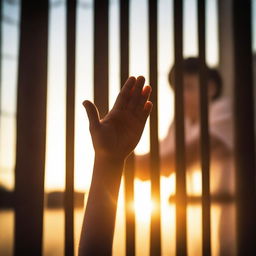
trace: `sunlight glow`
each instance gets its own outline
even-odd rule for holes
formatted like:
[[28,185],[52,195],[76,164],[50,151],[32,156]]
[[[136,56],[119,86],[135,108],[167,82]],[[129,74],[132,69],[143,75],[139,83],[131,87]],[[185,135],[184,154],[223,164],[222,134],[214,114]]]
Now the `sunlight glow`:
[[154,203],[151,199],[151,185],[149,181],[145,181],[143,182],[137,179],[135,179],[134,184],[135,195],[134,198],[134,206],[136,217],[138,220],[143,222],[148,220],[149,219],[154,208]]
[[[51,7],[49,14],[48,86],[47,90],[47,125],[45,179],[45,191],[58,190],[64,190],[65,182],[66,84],[66,16],[65,1],[57,7]],[[90,187],[94,158],[94,152],[88,127],[89,123],[84,109],[81,103],[86,99],[93,101],[93,0],[86,0],[86,8],[79,6],[77,12],[76,78],[75,113],[75,190],[88,191]],[[19,36],[19,27],[3,22],[2,29],[2,63],[1,67],[0,118],[0,184],[9,189],[14,189],[14,185],[16,153],[16,119]],[[173,7],[173,0],[158,0],[158,135],[160,140],[166,136],[174,114],[174,96],[168,81],[168,73],[174,62]],[[130,75],[136,76],[141,75],[145,76],[147,85],[149,82],[148,0],[130,0],[130,16],[129,67]],[[134,179],[134,202],[130,204],[135,213],[136,231],[136,255],[144,256],[149,255],[150,218],[156,207],[155,203],[151,200],[151,182]],[[168,177],[160,177],[161,209],[161,228],[163,255],[175,255],[175,205],[170,202],[170,196],[175,194],[176,178],[174,172]],[[119,14],[120,0],[110,0],[109,10],[109,105],[112,106],[119,91],[120,83],[120,45]],[[48,210],[44,217],[44,251],[53,255],[62,253],[64,241],[64,215],[63,210]],[[206,0],[206,54],[207,64],[211,66],[217,66],[219,61],[218,28],[218,0]],[[184,0],[184,57],[198,55],[197,18],[196,0]],[[188,236],[188,248],[191,255],[201,255],[201,222],[202,218],[201,205],[194,205],[187,208]],[[119,195],[113,251],[113,255],[125,256],[125,214],[124,183],[122,179]],[[12,249],[13,237],[14,213],[8,209],[0,213],[1,225],[5,229],[0,235],[0,247],[6,243]],[[213,255],[218,255],[219,241],[218,235],[222,206],[212,205],[211,212],[211,227],[212,233]],[[187,191],[189,195],[200,196],[202,192],[202,172],[196,167],[194,171],[187,172]],[[12,1],[3,1],[3,15],[13,18],[19,25],[20,4],[8,4]],[[150,148],[149,137],[149,120],[147,122],[143,135],[135,151],[137,155],[148,153]],[[75,220],[76,248],[85,209],[75,209]],[[256,1],[252,1],[253,5],[253,48],[256,52]],[[228,215],[230,210],[235,215],[235,210],[229,205],[225,210]],[[230,231],[229,239],[234,239],[235,230]],[[60,235],[56,237],[56,229]],[[6,223],[11,220],[10,225]]]
[[198,196],[202,194],[202,175],[201,170],[196,169],[187,173],[187,193],[191,195]]

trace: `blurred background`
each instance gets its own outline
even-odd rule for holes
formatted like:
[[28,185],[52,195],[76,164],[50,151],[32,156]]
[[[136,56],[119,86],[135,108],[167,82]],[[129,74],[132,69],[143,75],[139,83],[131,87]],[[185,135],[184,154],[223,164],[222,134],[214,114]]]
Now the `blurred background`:
[[[50,0],[49,5],[48,73],[47,82],[47,107],[44,197],[43,232],[43,255],[64,255],[64,220],[63,195],[65,188],[66,116],[66,0]],[[21,0],[2,0],[1,20],[0,109],[0,184],[2,198],[10,198],[0,204],[0,255],[13,255],[15,218],[12,201],[12,193],[15,188],[17,91]],[[77,249],[84,210],[92,175],[94,153],[88,128],[88,120],[81,102],[86,99],[93,100],[93,12],[93,0],[77,0],[76,45],[75,126],[74,184],[75,194],[74,227],[75,253]],[[174,94],[169,84],[168,74],[174,62],[174,53],[173,0],[158,0],[158,117],[158,140],[163,140],[168,132],[169,126],[174,117]],[[220,13],[219,0],[206,0],[206,62],[208,66],[219,69],[223,77],[224,95],[232,97],[233,75],[228,64],[231,59],[228,45],[231,37],[219,28],[230,17],[232,0],[226,0]],[[149,84],[149,75],[148,0],[130,0],[129,43],[129,73],[134,76],[143,75]],[[134,178],[134,196],[136,255],[149,255],[150,233],[150,215],[155,203],[151,201],[151,182]],[[175,204],[169,200],[175,192],[175,173],[160,178],[161,204],[161,235],[162,255],[175,255]],[[120,33],[119,0],[109,0],[109,106],[111,109],[120,87]],[[183,34],[184,38],[183,51],[184,58],[198,56],[197,0],[183,0]],[[212,203],[211,208],[211,239],[213,255],[220,255],[219,221],[222,209],[228,209],[228,216],[234,225],[229,226],[227,232],[231,256],[235,251],[235,207],[233,201],[226,203]],[[187,205],[187,243],[189,255],[202,255],[202,220],[201,203],[192,203]],[[113,255],[125,255],[125,225],[124,184],[122,180],[119,198],[113,249]],[[201,174],[200,169],[187,176],[188,182],[187,191],[189,195],[200,196],[202,192]],[[149,138],[149,123],[147,123],[143,136],[135,151],[136,155],[148,153],[150,149]],[[253,54],[256,50],[256,1],[252,0],[252,44]],[[225,64],[220,65],[220,58],[228,60]]]

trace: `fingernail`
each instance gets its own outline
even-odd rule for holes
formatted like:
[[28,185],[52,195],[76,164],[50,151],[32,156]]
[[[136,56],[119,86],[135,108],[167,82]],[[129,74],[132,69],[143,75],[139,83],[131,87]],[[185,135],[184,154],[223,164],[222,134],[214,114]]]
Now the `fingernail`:
[[82,104],[86,109],[86,105],[88,104],[88,101],[86,100],[85,101],[84,100]]
[[138,76],[137,79],[141,79],[141,80],[145,81],[145,77],[143,76]]
[[150,86],[146,86],[144,90],[142,91],[142,95],[145,96],[146,96],[150,94],[152,90]]

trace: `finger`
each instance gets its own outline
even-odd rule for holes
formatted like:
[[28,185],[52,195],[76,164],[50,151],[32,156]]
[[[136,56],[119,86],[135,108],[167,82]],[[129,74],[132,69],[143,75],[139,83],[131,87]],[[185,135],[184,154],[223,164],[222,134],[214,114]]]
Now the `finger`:
[[118,96],[114,105],[114,108],[116,108],[120,109],[125,108],[128,102],[130,97],[130,93],[136,82],[136,78],[134,77],[129,77],[123,86]]
[[148,117],[151,112],[153,107],[153,103],[151,101],[147,101],[145,104],[141,117],[141,122],[142,120],[143,124],[145,124]]
[[134,90],[132,94],[127,108],[130,110],[134,110],[136,107],[140,98],[141,92],[145,82],[145,78],[143,76],[139,76],[137,79],[135,86],[134,85]]
[[83,106],[85,107],[89,121],[90,125],[90,129],[93,129],[97,127],[98,126],[100,122],[99,115],[97,108],[93,103],[87,100],[83,102]]
[[145,103],[147,102],[150,96],[152,90],[150,86],[145,86],[142,91],[140,97],[139,101],[136,107],[136,111],[138,114],[143,111]]

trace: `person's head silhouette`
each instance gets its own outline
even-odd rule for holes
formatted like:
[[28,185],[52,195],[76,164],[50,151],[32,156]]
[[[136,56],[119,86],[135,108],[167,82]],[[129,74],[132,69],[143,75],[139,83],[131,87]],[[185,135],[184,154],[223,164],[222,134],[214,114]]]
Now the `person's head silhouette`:
[[[200,105],[199,98],[199,74],[200,66],[199,59],[195,57],[189,57],[191,58],[184,59],[182,64],[184,87],[184,96],[185,114],[186,118],[187,118],[194,122],[197,122],[199,118],[199,103]],[[208,82],[207,84],[208,88],[208,92],[209,102],[215,101],[220,98],[222,91],[222,80],[220,75],[217,70],[212,68],[206,67],[207,77]],[[174,76],[175,64],[171,69],[169,73],[169,84],[173,89],[175,81]]]

